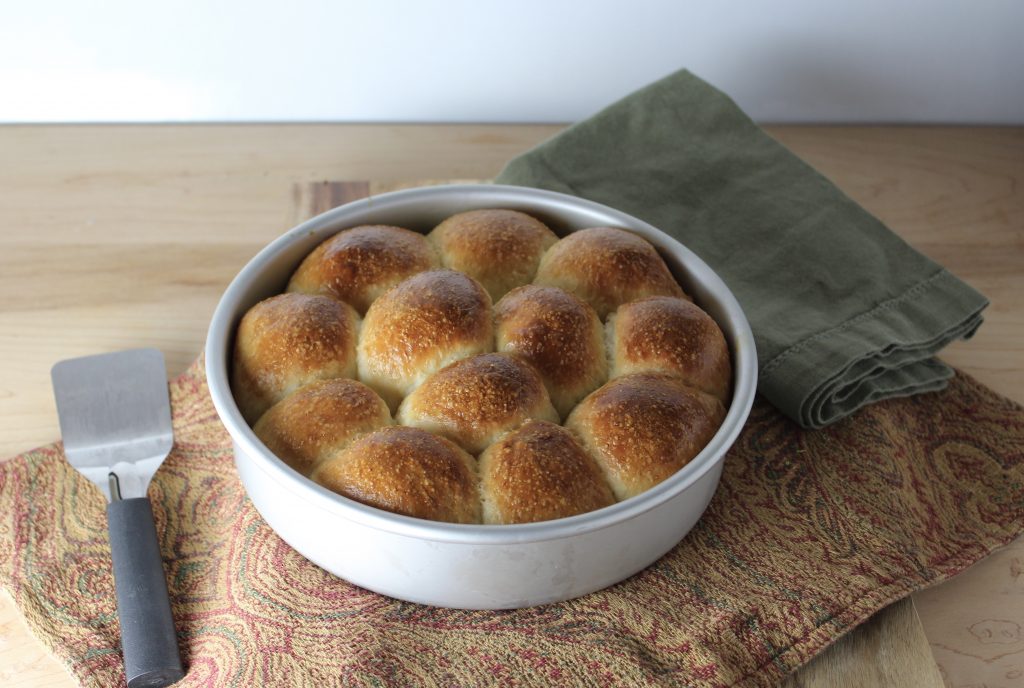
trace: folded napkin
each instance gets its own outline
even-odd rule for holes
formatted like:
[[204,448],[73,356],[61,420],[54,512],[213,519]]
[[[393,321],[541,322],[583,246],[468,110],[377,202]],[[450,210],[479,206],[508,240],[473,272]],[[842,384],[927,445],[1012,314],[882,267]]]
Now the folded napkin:
[[[955,574],[1024,531],[1024,410],[961,374],[943,392],[874,404],[855,417],[820,431],[805,432],[761,399],[725,463],[720,487],[701,521],[684,541],[651,567],[617,586],[568,602],[512,611],[464,611],[427,607],[376,595],[330,575],[295,552],[268,527],[247,498],[234,468],[230,441],[210,402],[200,360],[170,386],[176,447],[156,475],[150,489],[182,655],[189,670],[181,688],[205,686],[461,685],[563,685],[770,686],[888,603]],[[124,684],[103,497],[67,464],[57,443],[0,463],[0,581],[37,635],[82,685],[98,688]]]
[[551,189],[601,202],[636,216],[666,232],[698,254],[727,282],[746,312],[756,338],[760,367],[759,391],[789,417],[809,428],[820,428],[874,401],[944,388],[954,372],[933,355],[954,339],[970,337],[979,325],[986,298],[913,249],[831,183],[754,124],[727,96],[688,72],[682,70],[631,95],[508,163],[497,182]]

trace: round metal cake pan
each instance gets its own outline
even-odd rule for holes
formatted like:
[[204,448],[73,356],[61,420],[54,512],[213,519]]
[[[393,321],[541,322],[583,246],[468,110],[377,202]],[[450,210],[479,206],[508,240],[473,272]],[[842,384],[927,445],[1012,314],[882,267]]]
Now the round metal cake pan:
[[[473,609],[517,608],[570,599],[615,584],[647,567],[675,546],[700,518],[716,489],[726,453],[738,435],[750,411],[756,387],[757,365],[753,336],[741,308],[726,285],[702,260],[674,239],[637,218],[602,205],[563,194],[520,187],[481,184],[422,187],[375,196],[338,207],[301,224],[271,243],[246,265],[228,287],[213,315],[205,351],[209,389],[215,408],[232,439],[238,472],[251,500],[271,528],[301,554],[328,571],[362,587],[404,600],[439,606]],[[480,208],[504,208],[521,210],[544,220],[559,236],[590,226],[619,226],[643,236],[655,246],[686,291],[719,323],[730,345],[734,370],[733,398],[723,424],[704,450],[680,471],[647,492],[605,508],[569,518],[531,524],[496,526],[451,524],[417,519],[382,511],[335,494],[289,468],[260,442],[240,414],[229,387],[229,370],[234,332],[243,314],[258,301],[283,291],[292,271],[317,244],[342,229],[363,224],[393,224],[426,233],[453,213]]]

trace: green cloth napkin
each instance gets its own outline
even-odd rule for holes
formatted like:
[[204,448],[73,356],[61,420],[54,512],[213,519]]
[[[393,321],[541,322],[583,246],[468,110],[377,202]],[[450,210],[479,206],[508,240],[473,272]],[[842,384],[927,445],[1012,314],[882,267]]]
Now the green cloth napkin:
[[980,324],[986,298],[910,246],[821,175],[754,124],[730,98],[687,71],[680,71],[640,90],[511,161],[496,179],[500,183],[546,188],[598,201],[637,216],[666,232],[698,254],[725,280],[745,310],[756,338],[760,367],[759,391],[779,409],[805,427],[823,427],[876,400],[943,389],[954,372],[933,355],[953,340],[971,336]]

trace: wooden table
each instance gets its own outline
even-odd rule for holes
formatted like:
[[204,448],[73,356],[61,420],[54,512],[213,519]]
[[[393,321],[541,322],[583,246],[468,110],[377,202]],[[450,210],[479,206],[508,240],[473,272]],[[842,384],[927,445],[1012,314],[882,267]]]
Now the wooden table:
[[[494,176],[504,161],[559,130],[558,126],[409,126],[322,125],[59,126],[0,126],[0,435],[0,457],[54,440],[59,435],[48,375],[51,363],[63,358],[137,346],[162,348],[174,375],[198,354],[212,309],[227,282],[257,250],[293,224],[302,211],[300,190],[316,180],[483,178]],[[771,127],[770,131],[918,248],[954,271],[992,299],[985,324],[973,341],[950,346],[943,357],[1011,398],[1024,403],[1024,129],[970,128]],[[790,686],[940,685],[939,669],[949,685],[1024,686],[1024,544],[1020,541],[950,582],[914,596],[921,621],[908,601],[889,607],[790,679]],[[7,686],[71,685],[70,677],[27,632],[6,595],[0,595],[0,684]]]

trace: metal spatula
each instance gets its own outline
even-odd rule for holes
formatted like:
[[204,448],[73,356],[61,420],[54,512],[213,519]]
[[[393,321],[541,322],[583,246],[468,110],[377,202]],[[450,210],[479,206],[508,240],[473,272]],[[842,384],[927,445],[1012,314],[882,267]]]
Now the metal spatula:
[[165,365],[162,353],[154,349],[141,349],[66,360],[56,364],[51,371],[65,453],[71,465],[100,488],[110,501],[107,510],[126,679],[129,688],[170,685],[184,677],[151,507],[146,491],[152,477],[173,446],[173,437]]

